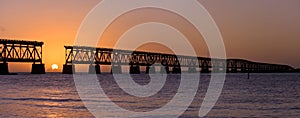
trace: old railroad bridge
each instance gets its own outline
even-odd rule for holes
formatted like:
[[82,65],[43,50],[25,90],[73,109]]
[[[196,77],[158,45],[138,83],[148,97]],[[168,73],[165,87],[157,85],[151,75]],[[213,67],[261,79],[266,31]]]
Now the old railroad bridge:
[[[160,71],[167,73],[177,73],[186,72],[191,73],[200,72],[204,73],[213,72],[243,73],[270,73],[293,72],[295,69],[287,65],[274,64],[255,62],[250,61],[241,59],[218,59],[199,57],[195,57],[179,55],[166,54],[149,52],[135,51],[114,49],[104,48],[97,48],[81,46],[65,46],[65,63],[63,67],[63,74],[72,74],[74,69],[76,64],[89,64],[89,73],[94,73],[101,74],[101,65],[111,65],[111,70],[115,73],[122,73],[122,66],[129,66],[129,72],[132,74],[137,74],[141,73],[141,66],[146,67],[145,72],[148,73],[156,72],[155,66],[161,66]],[[187,70],[180,70],[184,68]]]
[[[114,49],[104,48],[97,48],[81,46],[65,46],[65,51],[66,55],[65,59],[65,63],[63,67],[63,74],[72,74],[76,64],[89,64],[89,73],[94,73],[101,74],[101,65],[110,65],[114,73],[122,73],[122,66],[129,66],[129,72],[132,74],[136,74],[141,73],[140,67],[143,66],[146,68],[145,73],[156,72],[155,67],[159,66],[161,67],[160,71],[167,73],[176,73],[187,72],[191,73],[200,72],[205,73],[212,72],[249,73],[259,73],[282,72],[294,72],[295,69],[287,65],[272,64],[266,63],[254,62],[246,60],[238,59],[218,59],[199,57],[195,57],[179,55],[166,54],[149,52],[135,51]],[[32,63],[31,74],[45,74],[45,67],[42,61],[42,50],[43,42],[31,41],[16,40],[0,39],[0,74],[9,74],[8,62]],[[182,68],[186,68],[186,70],[182,70]]]
[[33,63],[32,66],[31,73],[34,74],[44,74],[45,72],[45,68],[43,63],[42,62],[42,47],[44,43],[43,42],[31,41],[16,40],[0,39],[0,74],[9,74],[8,63],[9,62],[16,62],[29,63]]

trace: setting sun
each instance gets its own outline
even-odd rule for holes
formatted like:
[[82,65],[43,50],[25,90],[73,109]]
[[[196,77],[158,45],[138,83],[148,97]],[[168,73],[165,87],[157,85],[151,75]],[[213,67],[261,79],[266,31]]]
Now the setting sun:
[[58,69],[58,65],[56,64],[52,64],[51,68],[53,69],[51,70],[57,70]]

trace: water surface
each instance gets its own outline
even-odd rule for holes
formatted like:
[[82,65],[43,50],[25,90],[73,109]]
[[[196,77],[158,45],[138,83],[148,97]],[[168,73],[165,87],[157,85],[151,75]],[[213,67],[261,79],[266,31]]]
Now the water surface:
[[[206,117],[300,117],[300,74],[269,74],[251,74],[251,78],[247,80],[247,74],[228,74],[224,86],[221,96],[212,110],[208,113]],[[51,74],[39,75],[20,74],[18,75],[0,75],[0,117],[84,117],[95,117],[86,109],[77,92],[72,75],[55,74]],[[107,74],[99,75],[98,74],[100,85],[106,88],[106,93],[114,103],[125,109],[137,112],[145,112],[157,109],[166,104],[176,94],[181,79],[175,75],[170,76],[167,78],[165,86],[155,95],[144,99],[132,97],[122,90],[115,84],[111,75]],[[180,117],[196,117],[210,80],[210,74],[202,74],[198,91],[194,100],[185,113]],[[146,85],[150,80],[147,76],[142,74],[143,75],[134,75],[134,80],[141,85]],[[160,116],[151,116],[154,117],[162,117]]]

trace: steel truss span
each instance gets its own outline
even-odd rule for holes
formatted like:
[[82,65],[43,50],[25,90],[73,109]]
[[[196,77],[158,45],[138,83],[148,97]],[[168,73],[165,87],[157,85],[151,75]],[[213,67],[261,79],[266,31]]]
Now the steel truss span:
[[273,64],[268,63],[254,62],[246,60],[240,59],[221,59],[200,57],[196,57],[180,55],[166,54],[150,52],[135,51],[127,50],[114,49],[104,48],[98,48],[82,46],[65,46],[65,51],[66,55],[65,60],[65,65],[83,64],[98,65],[96,66],[103,65],[122,66],[129,65],[132,67],[146,66],[146,67],[158,65],[161,65],[172,68],[178,68],[184,67],[188,68],[188,72],[194,72],[198,71],[205,72],[230,72],[234,73],[241,72],[259,72],[263,73],[272,72],[293,72],[295,69],[287,65]]
[[45,72],[44,65],[42,62],[42,47],[44,43],[43,42],[31,41],[16,40],[4,39],[0,39],[0,62],[2,62],[0,65],[0,74],[7,74],[9,73],[8,70],[7,62],[18,62],[29,63],[33,63],[32,68],[32,73],[35,74],[44,74]]

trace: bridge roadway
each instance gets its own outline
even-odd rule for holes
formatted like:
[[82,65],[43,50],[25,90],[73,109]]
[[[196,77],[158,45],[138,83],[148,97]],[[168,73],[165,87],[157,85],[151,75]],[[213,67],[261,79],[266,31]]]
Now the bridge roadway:
[[9,74],[8,63],[9,62],[18,62],[29,63],[33,63],[32,66],[31,73],[34,74],[44,74],[45,72],[45,68],[43,63],[42,62],[42,47],[44,43],[43,42],[31,41],[16,40],[6,39],[0,39],[0,74]]
[[155,66],[161,66],[160,72],[173,73],[178,73],[185,72],[180,70],[183,68],[187,69],[185,71],[190,73],[200,72],[204,73],[215,72],[242,73],[269,73],[274,72],[278,73],[285,72],[293,72],[295,69],[287,65],[274,64],[255,62],[250,61],[241,59],[220,59],[200,57],[196,57],[180,55],[165,54],[159,53],[149,52],[135,51],[114,49],[104,48],[97,48],[81,46],[65,46],[65,54],[66,54],[64,67],[63,68],[63,74],[72,74],[75,67],[74,65],[81,64],[89,64],[89,73],[95,73],[100,74],[101,72],[100,65],[111,65],[112,71],[115,73],[122,73],[122,66],[130,66],[130,74],[136,74],[141,73],[140,66],[146,66],[146,73],[156,72]]

